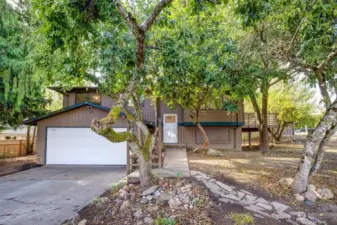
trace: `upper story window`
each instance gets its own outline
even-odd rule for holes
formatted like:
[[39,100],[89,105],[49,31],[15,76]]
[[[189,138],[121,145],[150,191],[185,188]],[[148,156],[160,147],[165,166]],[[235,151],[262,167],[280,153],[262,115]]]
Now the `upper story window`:
[[82,103],[80,102],[85,102],[85,101],[97,104],[101,104],[101,97],[99,93],[76,93],[75,104]]

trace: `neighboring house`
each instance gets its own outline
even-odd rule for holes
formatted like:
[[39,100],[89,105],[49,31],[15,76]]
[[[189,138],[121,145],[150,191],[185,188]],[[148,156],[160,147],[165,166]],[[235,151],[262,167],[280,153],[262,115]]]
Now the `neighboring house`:
[[[38,163],[43,165],[54,164],[77,164],[100,165],[127,165],[127,143],[111,143],[103,137],[95,133],[90,130],[90,124],[94,118],[102,118],[106,116],[114,102],[111,98],[103,95],[99,93],[97,87],[76,87],[64,93],[61,88],[50,87],[63,95],[63,108],[59,110],[38,118],[27,120],[24,124],[37,126],[37,145]],[[241,150],[241,127],[243,124],[243,104],[239,101],[238,108],[238,112],[228,112],[220,110],[203,110],[200,114],[200,121],[208,135],[209,139],[209,148],[236,150]],[[171,110],[163,101],[159,101],[158,112],[161,123],[161,128],[160,137],[164,145],[184,144],[189,148],[195,148],[203,143],[203,138],[191,119],[189,111],[178,106]],[[144,121],[148,126],[153,128],[155,123],[155,110],[150,99],[145,99],[142,104]],[[119,131],[126,131],[126,126],[124,122],[120,120],[112,126]]]
[[[16,140],[22,140],[26,139],[27,135],[27,128],[24,126],[20,126],[19,128],[15,129],[7,129],[0,132],[0,140],[9,140],[7,139]],[[33,129],[31,129],[30,132],[31,136],[33,133]]]

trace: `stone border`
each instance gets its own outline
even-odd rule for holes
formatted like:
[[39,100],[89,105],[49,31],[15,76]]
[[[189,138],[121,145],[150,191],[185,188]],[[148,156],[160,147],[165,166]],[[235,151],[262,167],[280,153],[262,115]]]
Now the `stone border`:
[[218,201],[225,203],[231,203],[238,204],[242,206],[246,209],[260,216],[272,218],[278,220],[282,220],[295,225],[322,225],[326,223],[310,216],[309,216],[304,212],[293,211],[290,207],[286,205],[276,201],[271,202],[261,197],[255,195],[247,191],[243,190],[237,190],[237,188],[233,186],[225,184],[209,176],[204,173],[197,171],[190,171],[191,176],[202,182],[214,195],[218,197]]

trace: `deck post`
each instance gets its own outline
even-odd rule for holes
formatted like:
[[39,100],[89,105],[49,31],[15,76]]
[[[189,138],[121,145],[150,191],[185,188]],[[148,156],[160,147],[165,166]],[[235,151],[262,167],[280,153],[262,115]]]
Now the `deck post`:
[[127,148],[126,146],[127,156],[127,174],[128,176],[131,172],[131,160],[129,146],[128,141],[127,143]]
[[251,132],[249,129],[248,136],[249,148],[251,148]]

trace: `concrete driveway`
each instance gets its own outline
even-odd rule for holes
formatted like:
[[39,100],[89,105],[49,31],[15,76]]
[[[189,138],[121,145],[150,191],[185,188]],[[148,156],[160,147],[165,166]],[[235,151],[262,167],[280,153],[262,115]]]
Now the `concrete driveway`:
[[117,182],[122,178],[126,176],[126,172],[125,168],[104,166],[100,167],[74,167],[70,166],[64,167],[59,166],[57,167],[40,167],[10,175],[0,177],[0,225],[58,225],[65,220],[70,218],[76,214],[76,212],[93,200],[97,196],[101,195],[105,190],[110,188],[112,184]]

